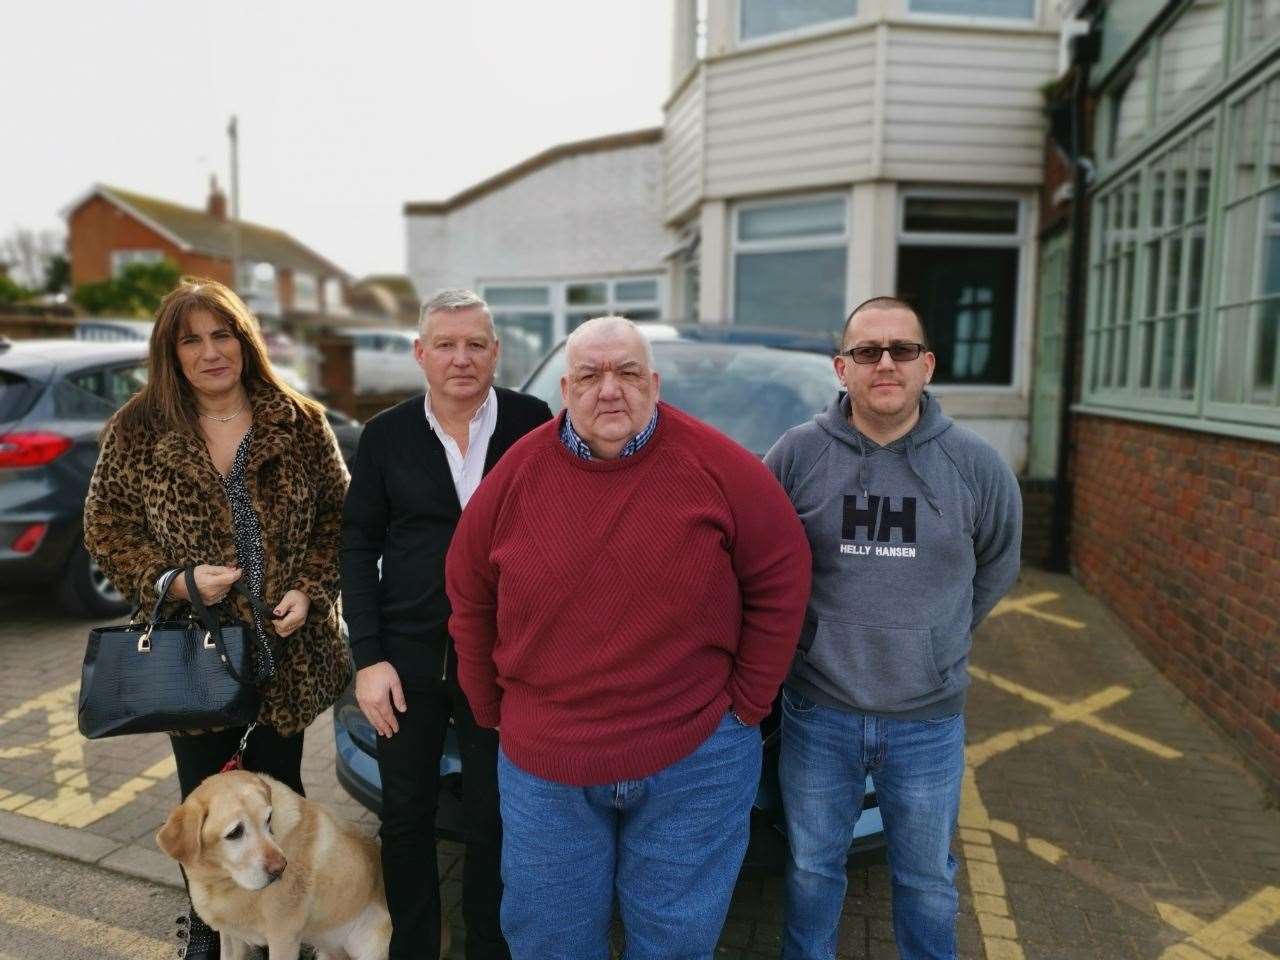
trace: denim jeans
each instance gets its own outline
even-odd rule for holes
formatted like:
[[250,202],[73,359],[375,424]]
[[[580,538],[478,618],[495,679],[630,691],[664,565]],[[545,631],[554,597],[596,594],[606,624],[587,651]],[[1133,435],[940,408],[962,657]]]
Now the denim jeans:
[[956,826],[964,767],[964,715],[960,714],[935,720],[900,720],[842,711],[819,705],[793,690],[784,687],[780,776],[790,847],[786,877],[787,907],[782,956],[786,960],[828,960],[835,956],[838,927],[847,884],[846,859],[862,804],[866,776],[870,772],[884,825],[892,883],[892,916],[901,960],[954,960],[957,895],[954,884],[956,864],[949,851]]
[[552,958],[605,959],[615,894],[623,923],[626,960],[711,958],[716,948],[748,842],[750,808],[757,789],[761,762],[761,741],[758,727],[744,727],[727,714],[715,732],[690,755],[643,779],[585,787],[570,786],[546,780],[520,769],[500,750],[498,772],[503,831],[502,866],[504,893],[501,909],[502,927],[514,957],[529,960]]

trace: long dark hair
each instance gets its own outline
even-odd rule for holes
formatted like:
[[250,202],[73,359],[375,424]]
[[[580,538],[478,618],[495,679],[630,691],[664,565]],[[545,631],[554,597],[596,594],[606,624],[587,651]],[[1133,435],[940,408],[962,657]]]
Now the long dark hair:
[[147,384],[124,405],[115,419],[115,428],[121,439],[159,430],[179,430],[198,435],[198,415],[192,389],[181,369],[177,353],[177,344],[188,316],[195,310],[205,310],[223,322],[240,343],[242,358],[241,381],[250,396],[263,387],[284,394],[304,410],[320,416],[324,410],[318,403],[288,386],[273,369],[256,320],[236,293],[224,284],[205,278],[183,277],[176,288],[165,296],[157,310],[149,344]]

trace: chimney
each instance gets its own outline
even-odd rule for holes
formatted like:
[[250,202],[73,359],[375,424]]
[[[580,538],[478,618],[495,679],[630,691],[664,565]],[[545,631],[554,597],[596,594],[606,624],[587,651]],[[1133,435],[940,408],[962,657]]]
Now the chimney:
[[215,175],[211,175],[210,182],[210,191],[207,202],[207,213],[219,220],[226,220],[227,199],[225,194],[219,189]]

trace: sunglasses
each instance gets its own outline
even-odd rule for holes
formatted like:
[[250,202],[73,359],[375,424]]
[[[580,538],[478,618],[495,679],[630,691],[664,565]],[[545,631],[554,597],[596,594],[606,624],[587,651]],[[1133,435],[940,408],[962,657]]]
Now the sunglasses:
[[840,352],[840,355],[848,357],[858,364],[867,365],[879,363],[883,353],[887,351],[894,362],[907,362],[916,360],[925,349],[924,344],[909,342],[896,342],[887,346],[871,345],[857,346]]

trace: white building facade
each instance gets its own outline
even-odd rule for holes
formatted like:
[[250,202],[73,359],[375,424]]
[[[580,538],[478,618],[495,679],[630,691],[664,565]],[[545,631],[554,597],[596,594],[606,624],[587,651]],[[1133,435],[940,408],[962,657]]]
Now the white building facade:
[[676,0],[672,93],[665,107],[663,221],[680,240],[668,265],[673,315],[805,329],[838,330],[850,306],[875,295],[900,294],[919,306],[938,360],[934,383],[947,411],[989,439],[1020,472],[1026,460],[1034,319],[1038,188],[1042,180],[1045,126],[1041,88],[1058,74],[1059,20],[1045,0]]
[[423,299],[444,287],[470,287],[486,298],[492,307],[503,349],[498,382],[518,386],[538,358],[583,320],[609,312],[621,312],[636,320],[658,320],[668,299],[665,255],[671,239],[661,220],[662,130],[656,128],[556,146],[442,203],[406,203],[408,272]]

